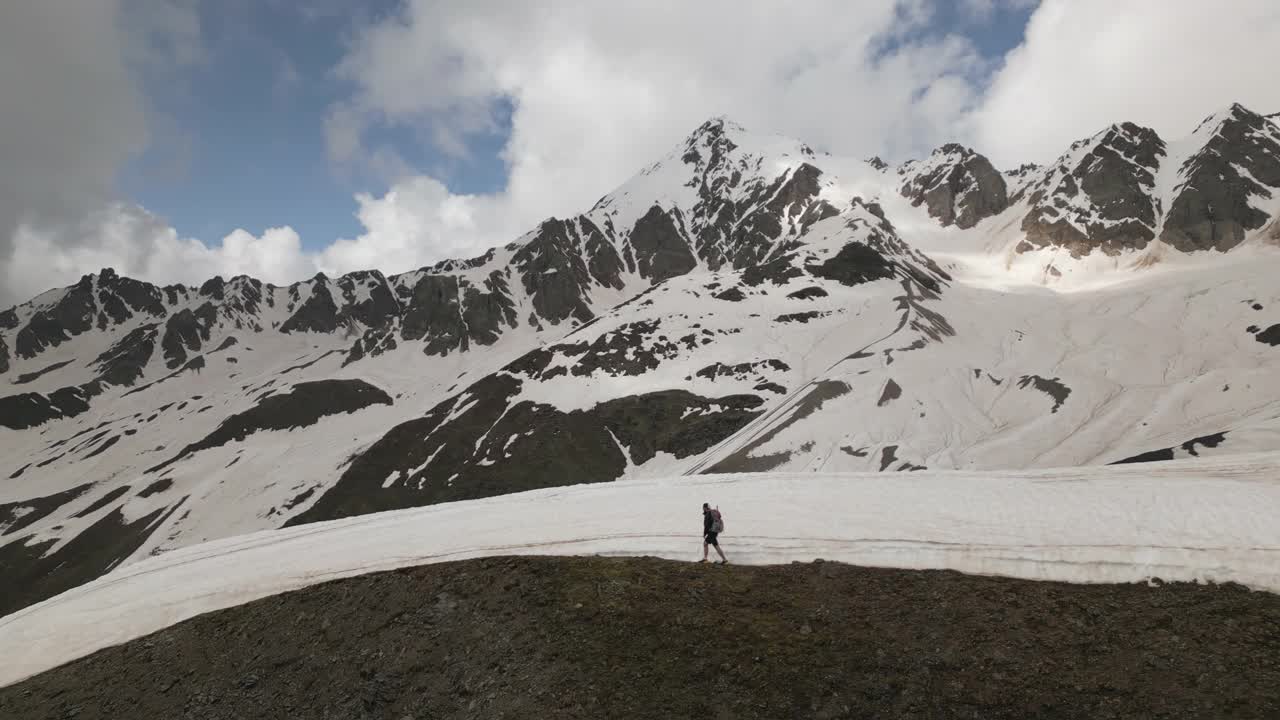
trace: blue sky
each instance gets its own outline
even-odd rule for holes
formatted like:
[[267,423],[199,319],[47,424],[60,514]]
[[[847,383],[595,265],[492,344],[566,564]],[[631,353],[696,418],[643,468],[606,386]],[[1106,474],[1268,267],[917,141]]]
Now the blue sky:
[[[323,124],[327,109],[350,93],[348,86],[334,74],[354,30],[395,10],[398,0],[370,0],[355,13],[303,9],[289,2],[252,2],[202,3],[198,8],[204,55],[202,62],[180,74],[145,78],[144,87],[150,107],[150,145],[123,170],[120,181],[123,194],[171,223],[183,234],[211,242],[240,227],[257,235],[269,227],[287,225],[297,230],[308,248],[320,247],[339,237],[354,237],[360,229],[353,194],[358,191],[381,194],[392,179],[332,165],[327,157]],[[500,134],[476,137],[472,155],[464,160],[444,157],[414,131],[400,126],[373,126],[366,135],[367,145],[391,147],[412,169],[434,175],[460,194],[501,190],[505,175],[499,152],[506,138]]]
[[[238,227],[257,235],[269,227],[292,226],[308,249],[319,248],[340,237],[355,237],[360,231],[353,195],[359,191],[380,195],[393,179],[346,167],[335,167],[326,154],[324,119],[328,109],[352,91],[334,72],[356,30],[397,11],[397,0],[371,0],[356,11],[303,9],[296,3],[236,1],[198,5],[203,61],[177,74],[149,75],[143,84],[149,107],[149,147],[122,170],[121,194],[170,222],[182,234],[213,243]],[[415,172],[432,175],[455,193],[483,193],[503,190],[507,170],[499,154],[510,124],[500,124],[500,133],[469,136],[469,155],[463,159],[443,157],[421,133],[409,127],[373,124],[365,134],[365,146],[389,148]],[[1031,7],[999,3],[980,23],[956,1],[937,3],[929,27],[904,39],[948,32],[966,35],[985,58],[998,58],[1021,41]]]

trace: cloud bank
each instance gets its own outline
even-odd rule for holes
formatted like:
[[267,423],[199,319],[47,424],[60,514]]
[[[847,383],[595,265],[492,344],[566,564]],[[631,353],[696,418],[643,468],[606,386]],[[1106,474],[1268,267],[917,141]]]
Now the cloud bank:
[[[0,10],[0,68],[0,86],[0,161],[18,170],[0,180],[0,306],[106,266],[152,281],[196,283],[213,275],[246,273],[277,283],[371,267],[394,273],[511,241],[547,216],[579,212],[664,152],[709,116],[725,114],[756,130],[788,134],[835,153],[903,160],[954,139],[972,145],[1002,166],[1050,160],[1072,141],[1122,119],[1150,125],[1169,138],[1185,134],[1207,113],[1236,100],[1263,112],[1280,112],[1280,85],[1270,79],[1275,47],[1280,47],[1280,6],[1268,0],[1240,0],[1215,7],[1192,0],[1047,0],[1035,10],[1022,44],[1003,57],[984,57],[967,34],[1012,0],[965,0],[965,27],[939,28],[933,3],[925,0],[814,1],[783,10],[774,2],[604,4],[583,0],[564,0],[551,7],[493,0],[456,4],[409,0],[390,16],[357,29],[334,77],[349,91],[322,119],[332,163],[396,178],[385,194],[357,194],[353,209],[365,230],[354,239],[307,238],[324,246],[309,252],[291,228],[274,228],[256,236],[240,230],[214,243],[183,237],[160,218],[110,195],[112,174],[146,143],[146,112],[120,18],[130,10],[99,3],[60,13],[56,4],[5,4]],[[510,109],[510,134],[501,155],[507,169],[505,189],[489,195],[454,194],[438,179],[410,167],[394,149],[370,141],[379,127],[409,128],[451,156],[466,158],[477,135],[498,130],[501,110]],[[155,32],[171,40],[161,48],[198,48],[198,31],[178,9]],[[65,52],[82,53],[94,62],[63,62]]]

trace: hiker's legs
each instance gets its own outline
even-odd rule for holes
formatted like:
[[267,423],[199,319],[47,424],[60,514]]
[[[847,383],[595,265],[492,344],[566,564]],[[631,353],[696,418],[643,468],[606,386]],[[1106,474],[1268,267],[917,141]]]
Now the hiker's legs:
[[718,543],[714,546],[717,552],[722,560],[723,561],[727,562],[727,558]]
[[704,561],[708,559],[709,544],[704,537],[703,550],[703,559]]

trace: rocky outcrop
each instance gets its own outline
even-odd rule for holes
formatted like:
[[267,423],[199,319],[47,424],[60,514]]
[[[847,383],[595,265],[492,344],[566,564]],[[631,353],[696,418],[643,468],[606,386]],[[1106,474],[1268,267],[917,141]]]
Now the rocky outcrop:
[[18,357],[31,359],[47,348],[56,347],[74,336],[90,330],[93,326],[97,308],[93,296],[93,276],[86,275],[76,284],[66,289],[60,299],[50,309],[37,311],[15,337],[15,352]]
[[338,314],[336,320],[339,325],[351,320],[357,321],[367,328],[380,327],[398,315],[401,308],[385,277],[381,272],[375,270],[354,272],[340,277],[337,283],[344,301],[342,310]]
[[677,225],[672,213],[665,212],[659,205],[654,205],[636,223],[629,236],[629,246],[635,258],[639,274],[654,283],[687,273],[696,267],[697,263],[684,234]]
[[428,354],[443,354],[456,348],[462,348],[466,340],[459,302],[457,277],[452,275],[425,275],[418,281],[403,318],[401,332],[402,338],[407,341],[426,340],[424,351]]
[[152,356],[159,331],[157,324],[151,323],[136,328],[95,359],[95,364],[101,380],[112,385],[130,386],[143,376],[144,371]]
[[171,370],[177,368],[188,361],[188,350],[193,352],[201,349],[203,342],[209,340],[211,327],[216,317],[216,311],[212,304],[206,303],[194,312],[189,309],[185,309],[169,317],[165,324],[165,328],[161,343],[167,367]]
[[494,270],[484,281],[483,290],[465,282],[462,297],[462,320],[469,340],[480,345],[492,345],[497,341],[505,328],[515,328],[518,323],[514,305],[506,277],[502,271]]
[[1229,250],[1243,241],[1247,232],[1262,228],[1271,218],[1255,205],[1260,200],[1270,200],[1280,189],[1280,128],[1273,122],[1237,104],[1223,114],[1209,118],[1200,130],[1211,134],[1202,149],[1189,158],[1179,170],[1180,188],[1167,213],[1160,239],[1175,248],[1187,252],[1202,250]]
[[[455,275],[425,275],[417,282],[402,319],[401,336],[405,341],[425,340],[423,351],[429,355],[444,355],[455,350],[466,351],[473,342],[483,346],[495,343],[505,327],[516,327],[517,319],[505,276],[495,270],[485,281],[482,289]],[[387,333],[371,329],[360,341],[359,354],[376,354],[396,346],[393,339],[388,346]]]
[[821,170],[807,163],[803,163],[796,168],[785,172],[767,183],[753,172],[749,181],[743,182],[744,171],[756,171],[759,167],[723,168],[705,171],[699,191],[700,200],[693,210],[697,253],[711,270],[727,266],[742,269],[764,262],[786,244],[785,239],[800,237],[816,222],[838,214],[838,210],[819,197]]
[[678,390],[651,393],[606,401],[589,410],[564,411],[545,404],[515,400],[523,381],[501,372],[487,377],[436,406],[424,416],[395,427],[353,461],[340,480],[310,508],[286,523],[293,525],[386,510],[420,506],[563,485],[612,481],[622,476],[629,464],[643,464],[661,451],[682,458],[699,453],[733,433],[756,416],[762,401],[751,394],[709,399]]
[[39,393],[24,393],[0,398],[0,426],[15,430],[22,430],[36,427],[52,420],[67,417],[73,417],[87,411],[92,393],[81,387],[65,387],[46,395]]
[[160,289],[151,284],[125,277],[118,276],[112,268],[104,268],[97,277],[99,309],[97,317],[97,327],[101,329],[120,324],[134,317],[137,312],[155,318],[165,317],[167,312]]
[[386,392],[362,380],[344,379],[306,382],[295,384],[288,392],[272,394],[260,399],[254,407],[228,417],[211,433],[200,441],[186,446],[174,457],[148,469],[146,473],[154,473],[197,452],[225,445],[230,442],[243,440],[251,434],[265,431],[298,429],[312,425],[327,416],[352,413],[375,404],[390,405],[394,402]]
[[899,192],[916,206],[925,205],[930,215],[938,220],[944,226],[954,225],[963,229],[972,227],[984,219],[998,214],[1008,207],[1009,203],[1005,178],[994,168],[986,157],[958,144],[950,143],[939,148],[925,161],[907,163],[898,172],[904,178]]
[[0,335],[0,374],[7,373],[10,367],[10,355],[7,343],[3,335]]
[[222,301],[225,297],[225,283],[219,275],[214,277],[202,284],[198,291],[199,295],[213,300]]
[[1096,249],[1113,256],[1124,250],[1142,249],[1155,237],[1161,211],[1159,200],[1153,197],[1155,175],[1166,152],[1165,144],[1153,130],[1130,123],[1115,125],[1087,140],[1077,142],[1043,177],[1025,190],[1030,208],[1022,223],[1026,238],[1017,248],[1020,253],[1052,246],[1066,249],[1075,257],[1082,257]]
[[[300,332],[331,333],[339,327],[338,308],[329,289],[328,279],[322,274],[317,274],[310,282],[311,286],[309,295],[280,327],[280,331],[285,333]],[[300,283],[290,287],[290,293],[297,293]]]
[[[622,262],[611,244],[599,242],[600,228],[580,217],[572,221],[552,219],[544,222],[530,240],[516,251],[512,259],[539,319],[556,325],[571,318],[584,323],[595,317],[589,305],[589,289],[593,281],[614,288],[620,280],[616,274],[622,267]],[[584,250],[589,246],[598,252],[590,267]]]

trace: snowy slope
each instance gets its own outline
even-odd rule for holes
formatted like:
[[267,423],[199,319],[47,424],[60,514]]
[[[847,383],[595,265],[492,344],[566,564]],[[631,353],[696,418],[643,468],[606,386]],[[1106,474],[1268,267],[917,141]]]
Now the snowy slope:
[[557,486],[704,473],[1029,469],[1280,450],[1280,285],[1280,127],[1238,105],[1212,115],[1185,139],[1168,141],[1127,122],[1074,144],[1056,163],[1001,173],[976,151],[953,144],[901,168],[820,153],[795,140],[752,133],[723,118],[714,119],[581,215],[547,220],[508,246],[391,277],[370,271],[276,287],[245,277],[211,280],[198,288],[152,286],[104,271],[0,313],[0,569],[15,580],[0,592],[0,616],[79,585],[104,573],[205,541],[310,522]]
[[719,504],[726,518],[725,548],[733,562],[754,564],[827,559],[873,566],[933,568],[1075,582],[1192,581],[1234,582],[1280,592],[1280,490],[1275,453],[1221,460],[1016,473],[928,473],[900,479],[881,475],[783,474],[678,478],[559,488],[329,522],[233,538],[190,547],[128,566],[84,586],[0,620],[0,645],[25,649],[0,658],[0,685],[5,685],[105,647],[147,634],[195,615],[333,579],[399,567],[493,555],[546,554],[648,555],[691,560],[699,555],[700,502]]

